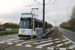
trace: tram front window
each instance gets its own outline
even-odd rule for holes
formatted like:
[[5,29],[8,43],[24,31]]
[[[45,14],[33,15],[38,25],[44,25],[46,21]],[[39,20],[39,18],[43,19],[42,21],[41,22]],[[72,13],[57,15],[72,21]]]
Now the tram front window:
[[20,23],[20,28],[30,28],[30,20],[21,20]]

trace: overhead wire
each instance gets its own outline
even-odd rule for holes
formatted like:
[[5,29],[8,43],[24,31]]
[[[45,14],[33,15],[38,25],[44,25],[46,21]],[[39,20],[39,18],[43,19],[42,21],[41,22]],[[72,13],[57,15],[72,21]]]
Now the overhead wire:
[[[57,12],[56,9],[55,5],[56,1],[56,0],[55,1],[49,4],[49,5],[53,4],[54,6],[55,12]],[[56,22],[49,17],[52,22],[53,20],[54,24]]]
[[50,0],[44,5],[46,5],[52,0]]
[[25,0],[24,1],[25,3],[29,5]]
[[41,5],[44,5],[39,2],[35,0],[33,0]]

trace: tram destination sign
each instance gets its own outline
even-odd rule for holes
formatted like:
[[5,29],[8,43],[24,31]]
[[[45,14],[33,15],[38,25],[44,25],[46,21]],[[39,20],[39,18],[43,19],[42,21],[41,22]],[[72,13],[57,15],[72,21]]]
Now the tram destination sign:
[[21,18],[21,20],[29,20],[31,18]]

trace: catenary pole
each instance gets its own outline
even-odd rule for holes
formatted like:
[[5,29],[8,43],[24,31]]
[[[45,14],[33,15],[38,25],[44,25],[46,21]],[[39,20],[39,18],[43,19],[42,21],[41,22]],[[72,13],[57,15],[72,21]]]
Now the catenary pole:
[[44,28],[45,18],[45,0],[43,0],[43,33],[44,35],[44,30],[45,26]]

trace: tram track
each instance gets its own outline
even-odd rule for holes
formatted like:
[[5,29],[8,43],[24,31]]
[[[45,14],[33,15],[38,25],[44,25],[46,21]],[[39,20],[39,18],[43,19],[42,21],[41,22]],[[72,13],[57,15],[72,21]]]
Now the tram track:
[[[62,35],[60,31],[59,31],[57,27],[55,30],[50,36],[52,38],[54,47],[54,50],[59,50],[59,48],[66,48],[67,50],[71,50],[67,44],[64,43],[68,42],[64,40],[63,42],[63,39],[65,39]],[[59,41],[54,40],[56,39],[59,39]],[[58,44],[58,42],[59,42],[59,43]],[[58,48],[58,46],[59,46],[59,47]]]
[[54,47],[54,50],[58,50],[56,49],[57,47],[55,41],[56,41],[55,38],[56,28],[54,31],[50,36],[52,38]]
[[65,43],[66,42],[62,41],[63,39],[62,35],[60,31],[58,31],[58,35],[59,39],[63,44],[66,49],[71,50]]

